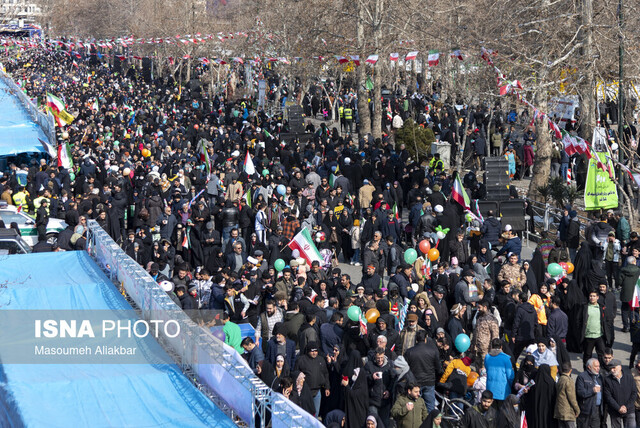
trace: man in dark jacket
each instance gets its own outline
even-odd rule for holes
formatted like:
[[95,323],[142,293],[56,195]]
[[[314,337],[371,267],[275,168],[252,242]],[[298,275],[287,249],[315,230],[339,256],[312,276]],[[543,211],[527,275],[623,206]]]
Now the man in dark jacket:
[[326,397],[330,396],[329,384],[329,375],[325,359],[318,356],[319,346],[316,342],[308,342],[305,354],[300,356],[296,362],[294,370],[295,373],[302,372],[305,376],[305,382],[309,387],[313,397],[316,410],[316,415],[319,414],[321,399],[321,389],[324,389]]
[[623,369],[620,360],[615,359],[610,362],[611,371],[609,375],[604,378],[604,399],[611,421],[612,428],[635,427],[635,401],[637,397],[637,391],[634,379],[627,369]]
[[580,223],[575,210],[569,211],[569,217],[570,219],[567,232],[567,246],[569,250],[571,261],[574,262],[576,253],[579,246],[580,240]]
[[46,232],[47,226],[49,219],[49,214],[47,210],[49,204],[47,199],[42,199],[40,207],[37,210],[35,223],[38,233],[38,241],[46,241]]
[[605,347],[611,348],[615,339],[614,321],[617,311],[617,304],[615,296],[608,288],[607,284],[601,283],[603,284],[599,284],[599,296],[598,300],[604,311],[605,317],[605,327],[607,331],[605,343]]
[[630,305],[631,300],[632,300],[637,281],[640,276],[640,267],[636,266],[636,260],[633,256],[627,257],[627,265],[620,270],[620,282],[622,286],[620,295],[623,332],[624,333],[629,331],[631,320],[637,318],[637,314]]
[[369,389],[369,414],[377,415],[387,427],[389,423],[391,404],[391,393],[393,382],[391,363],[385,354],[384,348],[377,348],[373,359],[368,361],[365,367]]
[[296,345],[294,341],[285,337],[282,331],[283,329],[283,323],[280,322],[275,325],[273,329],[273,335],[267,344],[266,351],[266,358],[274,367],[276,364],[276,359],[278,355],[282,355],[285,359],[285,363],[289,368],[294,367],[296,358]]
[[593,358],[587,361],[587,369],[578,375],[576,382],[576,395],[580,408],[580,414],[577,419],[577,426],[582,427],[600,427],[601,413],[602,413],[604,401],[602,388],[603,380],[600,374],[600,363],[597,359]]
[[430,413],[435,407],[435,386],[436,380],[440,377],[442,370],[438,349],[433,340],[427,337],[427,333],[423,330],[419,330],[416,334],[416,345],[410,348],[405,352],[404,356],[412,371],[416,378],[421,389],[421,394]]
[[558,295],[551,297],[550,310],[547,321],[547,338],[557,337],[561,339],[566,339],[568,328],[568,317],[560,308],[561,301]]
[[466,409],[462,419],[461,427],[466,428],[495,428],[497,420],[497,410],[492,406],[493,402],[493,395],[491,391],[485,390],[481,396],[481,402],[477,405]]
[[489,210],[486,219],[483,224],[480,231],[483,235],[483,238],[493,246],[499,245],[499,239],[501,231],[502,226],[500,221],[494,217],[494,214],[492,210]]
[[527,302],[527,293],[521,293],[519,299],[522,303],[517,307],[513,325],[512,341],[514,344],[514,358],[518,359],[523,349],[534,342],[535,338],[535,328],[537,324],[537,314],[533,305]]

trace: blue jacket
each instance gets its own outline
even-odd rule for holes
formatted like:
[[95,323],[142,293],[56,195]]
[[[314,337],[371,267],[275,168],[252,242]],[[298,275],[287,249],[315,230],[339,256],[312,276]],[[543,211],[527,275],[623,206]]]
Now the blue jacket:
[[502,248],[498,251],[496,255],[499,256],[503,254],[508,254],[511,252],[517,255],[519,260],[522,248],[522,243],[520,238],[516,236],[516,237],[509,239]]
[[510,357],[503,352],[497,353],[494,349],[485,356],[485,366],[487,373],[486,389],[493,393],[494,399],[503,400],[511,393],[511,386],[514,379],[514,373]]

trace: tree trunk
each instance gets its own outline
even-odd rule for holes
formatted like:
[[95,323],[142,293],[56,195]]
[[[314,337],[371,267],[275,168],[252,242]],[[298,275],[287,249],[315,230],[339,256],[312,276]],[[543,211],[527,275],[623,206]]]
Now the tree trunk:
[[[552,141],[547,120],[546,118],[536,125],[537,141],[536,145],[537,149],[535,155],[534,166],[533,170],[535,171],[528,190],[528,195],[536,200],[543,200],[537,189],[547,184],[550,176],[550,170],[552,146]],[[537,95],[536,104],[541,111],[547,111],[547,104],[546,91],[542,90]]]
[[[362,66],[357,67],[357,90],[358,102],[359,132],[360,136],[371,133],[371,124],[370,113],[368,103],[368,91],[366,88],[366,63],[362,62]],[[364,6],[358,1],[357,40],[359,50],[360,48],[361,61],[365,59],[364,53],[366,44],[364,27],[365,15]]]
[[374,93],[373,97],[374,101],[373,122],[372,132],[374,139],[382,138],[382,112],[384,107],[382,105],[381,88],[382,80],[381,75],[381,71],[380,67],[374,71]]
[[582,129],[583,133],[582,137],[588,141],[591,141],[596,119],[595,115],[596,103],[594,64],[592,45],[593,40],[592,35],[592,25],[593,11],[592,0],[582,0],[580,5],[581,11],[581,19],[584,30],[579,33],[579,37],[584,46],[581,51],[584,67],[584,78],[580,85],[579,90]]

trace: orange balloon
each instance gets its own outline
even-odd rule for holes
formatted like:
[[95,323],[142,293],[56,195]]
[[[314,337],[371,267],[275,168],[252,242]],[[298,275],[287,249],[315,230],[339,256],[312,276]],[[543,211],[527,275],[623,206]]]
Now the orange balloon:
[[431,249],[430,249],[428,253],[428,257],[431,262],[434,262],[438,260],[440,256],[440,255],[438,250],[434,248]]
[[426,255],[430,250],[431,246],[429,241],[425,239],[419,243],[419,248],[422,253]]
[[146,148],[142,150],[142,153],[143,157],[149,157],[151,154],[151,152],[147,149]]
[[379,311],[375,308],[371,308],[366,312],[365,317],[368,323],[375,323],[379,317],[380,315]]
[[574,265],[570,262],[568,262],[566,263],[567,267],[567,273],[570,274],[574,271]]
[[467,383],[468,387],[472,387],[473,386],[475,382],[479,377],[478,373],[471,371],[467,378]]

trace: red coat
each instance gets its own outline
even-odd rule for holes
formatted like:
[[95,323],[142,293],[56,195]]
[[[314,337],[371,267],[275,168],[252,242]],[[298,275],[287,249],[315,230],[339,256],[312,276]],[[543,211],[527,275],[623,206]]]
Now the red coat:
[[530,166],[534,164],[534,154],[533,149],[531,145],[525,145],[524,148],[524,162],[525,166]]

